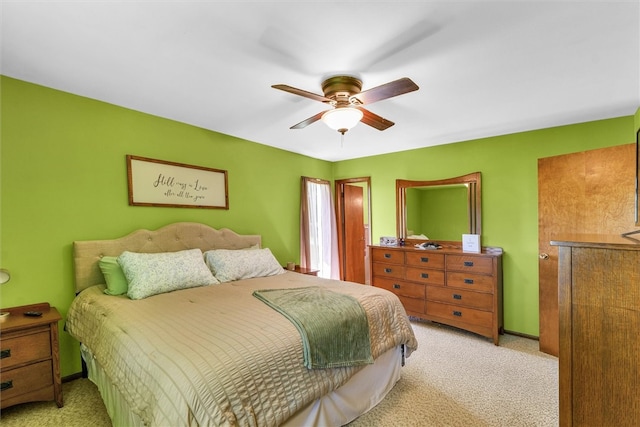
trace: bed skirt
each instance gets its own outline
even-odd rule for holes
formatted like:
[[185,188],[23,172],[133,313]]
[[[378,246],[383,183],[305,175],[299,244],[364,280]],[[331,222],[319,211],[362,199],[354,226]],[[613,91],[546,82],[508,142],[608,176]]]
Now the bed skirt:
[[[332,392],[311,403],[286,421],[282,426],[296,427],[303,426],[339,426],[347,424],[376,406],[388,393],[400,378],[403,359],[402,348],[399,346],[389,350],[376,359],[374,363],[365,367],[357,373],[346,383]],[[99,364],[92,355],[89,349],[81,344],[81,354],[88,371],[88,377],[98,388],[114,427],[128,427],[143,426],[141,419],[129,409],[128,405],[116,388],[112,386],[110,381]],[[189,427],[194,427],[199,424],[189,415],[190,422]]]

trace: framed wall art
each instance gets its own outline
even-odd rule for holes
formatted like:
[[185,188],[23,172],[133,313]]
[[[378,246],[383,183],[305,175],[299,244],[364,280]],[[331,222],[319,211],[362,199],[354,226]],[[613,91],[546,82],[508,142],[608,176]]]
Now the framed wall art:
[[229,209],[227,171],[223,170],[141,157],[130,155],[126,156],[127,165],[129,205],[136,206],[157,206],[216,209]]

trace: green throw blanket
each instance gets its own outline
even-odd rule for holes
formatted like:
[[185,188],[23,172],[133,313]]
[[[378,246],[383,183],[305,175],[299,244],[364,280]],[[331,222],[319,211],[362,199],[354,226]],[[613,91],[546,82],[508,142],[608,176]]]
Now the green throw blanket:
[[302,338],[304,357],[304,365],[308,368],[331,368],[369,364],[373,363],[371,351],[368,321],[365,311],[355,298],[319,287],[304,287],[302,288],[258,290],[252,294],[286,317],[296,326]]

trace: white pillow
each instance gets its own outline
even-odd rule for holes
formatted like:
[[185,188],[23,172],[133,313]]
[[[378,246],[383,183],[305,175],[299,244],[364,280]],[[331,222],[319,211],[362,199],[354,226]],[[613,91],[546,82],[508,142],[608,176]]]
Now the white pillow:
[[268,248],[262,249],[251,249],[231,250],[225,249],[211,250],[204,253],[205,263],[218,280],[223,283],[236,280],[277,275],[285,272],[282,266],[281,266]]
[[204,263],[202,251],[198,248],[176,252],[158,253],[137,253],[125,251],[117,259],[128,282],[128,297],[135,300],[170,291],[220,283]]

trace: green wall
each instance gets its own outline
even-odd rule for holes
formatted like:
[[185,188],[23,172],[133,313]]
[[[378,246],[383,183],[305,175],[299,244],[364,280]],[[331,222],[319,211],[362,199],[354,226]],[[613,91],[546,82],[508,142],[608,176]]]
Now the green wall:
[[[459,176],[478,171],[482,172],[482,232],[481,243],[485,246],[498,246],[503,248],[504,302],[505,330],[538,336],[538,267],[537,162],[539,158],[635,142],[634,116],[619,118],[500,136],[339,162],[334,164],[334,179],[342,179],[352,176],[371,176],[372,195],[371,199],[373,216],[371,225],[373,242],[378,241],[379,236],[395,236],[395,179],[433,180]],[[629,228],[633,230],[633,218],[629,218]]]
[[[110,238],[123,235],[137,228],[154,229],[175,221],[197,221],[219,228],[227,227],[242,233],[262,233],[264,242],[282,263],[299,257],[299,188],[301,175],[335,179],[371,176],[372,228],[373,243],[381,236],[395,236],[395,179],[432,180],[482,171],[483,206],[482,244],[504,247],[504,305],[506,330],[538,335],[537,254],[537,158],[633,142],[640,123],[640,110],[633,116],[515,134],[334,163],[322,161],[104,103],[1,76],[0,203],[0,267],[11,270],[12,281],[0,287],[0,306],[4,307],[48,301],[65,315],[73,298],[72,242],[76,240]],[[128,206],[125,155],[129,154],[227,170],[229,174],[229,210],[219,210]],[[61,328],[62,376],[67,376],[80,371],[78,344]]]
[[[264,243],[282,263],[299,258],[299,205],[300,179],[302,175],[331,179],[332,167],[330,163],[81,97],[8,78],[1,77],[1,165],[0,266],[13,274],[9,283],[0,286],[0,306],[6,307],[46,301],[57,307],[65,316],[74,295],[71,243],[75,240],[113,238],[140,228],[155,229],[175,221],[196,221],[218,228],[228,227],[240,233],[262,234]],[[228,170],[229,210],[129,206],[125,158],[127,154]],[[79,353],[76,342],[61,328],[62,375],[66,376],[80,371]]]

